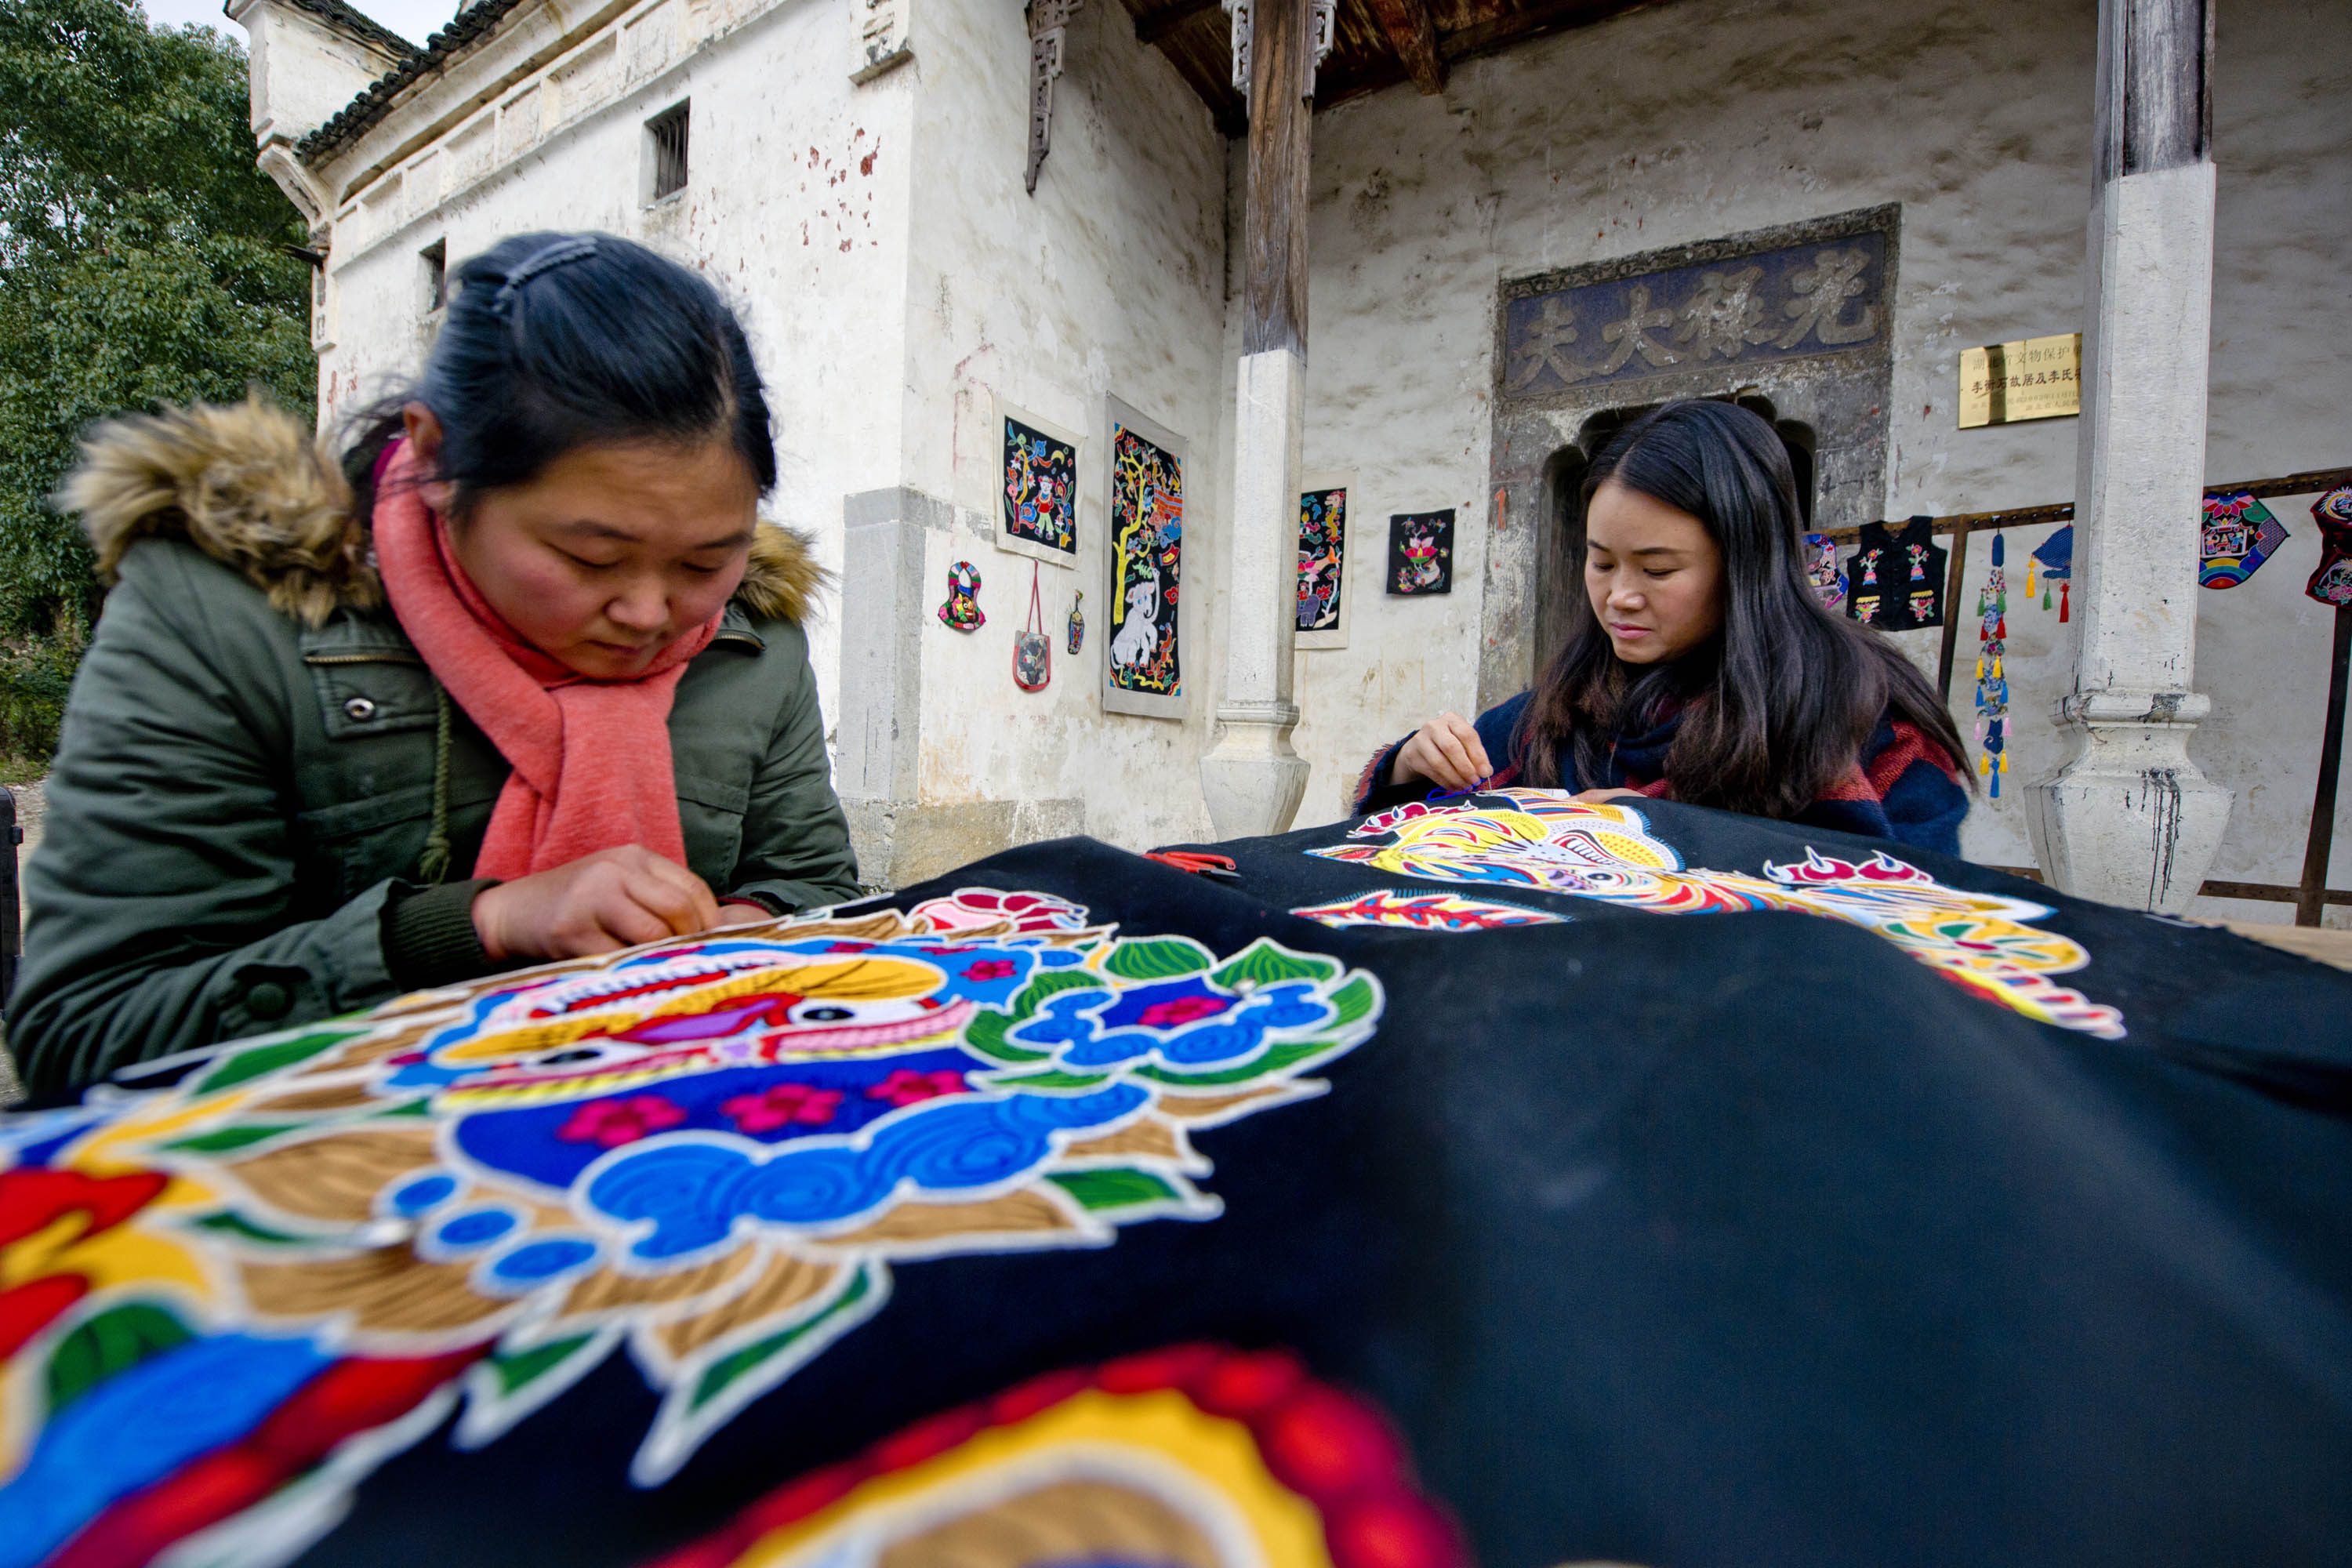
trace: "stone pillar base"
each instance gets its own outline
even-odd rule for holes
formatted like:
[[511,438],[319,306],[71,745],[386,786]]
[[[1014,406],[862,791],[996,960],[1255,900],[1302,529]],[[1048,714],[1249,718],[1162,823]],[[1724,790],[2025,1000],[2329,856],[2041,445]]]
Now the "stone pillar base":
[[905,800],[851,798],[842,801],[863,885],[889,891],[941,875],[974,860],[1024,844],[1084,833],[1086,812],[1081,799],[1006,800],[934,805]]
[[2235,793],[2207,779],[2189,757],[2185,746],[2197,721],[2210,710],[2209,699],[2195,693],[2106,690],[2065,699],[2059,718],[2083,731],[2084,750],[2053,779],[2028,787],[2028,823],[2037,860],[2053,886],[2068,893],[2125,907],[2171,914],[2182,913],[2196,895],[2222,843]]
[[1287,831],[1303,796],[1311,765],[1294,752],[1288,737],[1300,714],[1290,703],[1255,703],[1221,706],[1216,715],[1223,728],[1218,742],[1200,763],[1204,796],[1216,836],[1221,839],[1276,834]]

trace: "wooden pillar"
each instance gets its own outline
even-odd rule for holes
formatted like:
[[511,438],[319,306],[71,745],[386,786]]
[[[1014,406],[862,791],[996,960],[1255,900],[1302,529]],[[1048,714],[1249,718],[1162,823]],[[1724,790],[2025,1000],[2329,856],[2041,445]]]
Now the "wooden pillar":
[[1312,69],[1307,0],[1252,0],[1245,235],[1244,356],[1284,349],[1306,353],[1307,218],[1311,139]]
[[2205,441],[2215,191],[2208,80],[2213,0],[2101,0],[2095,122],[2096,195],[2089,224],[2083,396],[2075,502],[2076,676],[2059,719],[2081,736],[2079,752],[2054,778],[2029,788],[2029,824],[2042,868],[2059,889],[2117,904],[2179,913],[2195,894],[2222,841],[2233,793],[2207,780],[2187,754],[2188,739],[2210,705],[2192,686]]
[[1292,700],[1297,526],[1302,455],[1307,328],[1307,215],[1314,63],[1308,0],[1250,0],[1250,89],[1244,239],[1244,342],[1237,375],[1237,408],[1223,682],[1216,713],[1222,734],[1200,765],[1208,809],[1219,837],[1279,833],[1288,828],[1304,791],[1309,765],[1294,752],[1288,737],[1299,716]]

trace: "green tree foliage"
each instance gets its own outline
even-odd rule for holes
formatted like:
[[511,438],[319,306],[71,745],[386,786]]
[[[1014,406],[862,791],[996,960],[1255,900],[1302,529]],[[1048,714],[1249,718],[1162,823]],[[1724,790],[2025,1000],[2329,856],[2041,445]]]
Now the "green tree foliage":
[[[0,750],[20,753],[38,747],[38,709],[58,693],[58,643],[76,647],[98,603],[89,554],[78,529],[47,504],[74,458],[76,437],[93,419],[167,402],[236,400],[257,383],[291,408],[312,405],[316,371],[307,335],[308,264],[289,250],[306,238],[299,214],[254,163],[244,51],[210,27],[150,28],[134,0],[0,0],[0,638],[15,650],[0,668]],[[11,690],[18,668],[44,690]]]

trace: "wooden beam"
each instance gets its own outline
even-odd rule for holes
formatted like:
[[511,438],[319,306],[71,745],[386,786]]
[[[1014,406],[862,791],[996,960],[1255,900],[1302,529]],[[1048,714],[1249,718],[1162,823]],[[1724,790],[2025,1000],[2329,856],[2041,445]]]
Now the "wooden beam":
[[1245,231],[1244,355],[1286,349],[1304,356],[1306,350],[1308,179],[1311,138],[1309,0],[1253,0]]
[[1950,704],[1958,630],[1961,620],[1959,607],[1971,529],[1955,529],[1948,559],[1943,606],[1944,617],[1939,650],[1938,688],[1946,706]]
[[2094,132],[2096,174],[2101,181],[2197,163],[2207,156],[2210,142],[2210,98],[2208,68],[2213,36],[2212,6],[2205,0],[2103,0],[2099,12],[2101,47],[2098,58]]
[[1369,0],[1370,7],[1411,79],[1424,97],[1442,92],[1445,82],[1445,65],[1438,54],[1435,31],[1427,0]]
[[1219,9],[1222,0],[1172,0],[1157,10],[1136,18],[1134,25],[1135,35],[1139,43],[1154,46],[1202,14]]
[[2325,715],[2318,774],[2307,836],[2306,855],[2297,898],[2297,925],[2320,925],[2334,842],[2334,825],[2342,761],[2348,677],[2352,677],[2352,607],[2337,606],[2335,618],[2330,686]]

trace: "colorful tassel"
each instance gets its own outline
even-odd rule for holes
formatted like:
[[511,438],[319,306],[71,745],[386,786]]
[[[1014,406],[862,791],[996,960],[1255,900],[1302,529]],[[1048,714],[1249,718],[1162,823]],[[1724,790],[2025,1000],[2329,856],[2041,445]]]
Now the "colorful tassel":
[[1991,548],[1991,566],[1978,605],[1980,646],[1976,672],[1977,737],[1982,748],[1979,764],[1979,776],[1989,779],[1990,798],[1999,799],[2000,773],[2006,770],[2008,689],[2004,673],[2007,602],[2005,535],[1996,530]]

